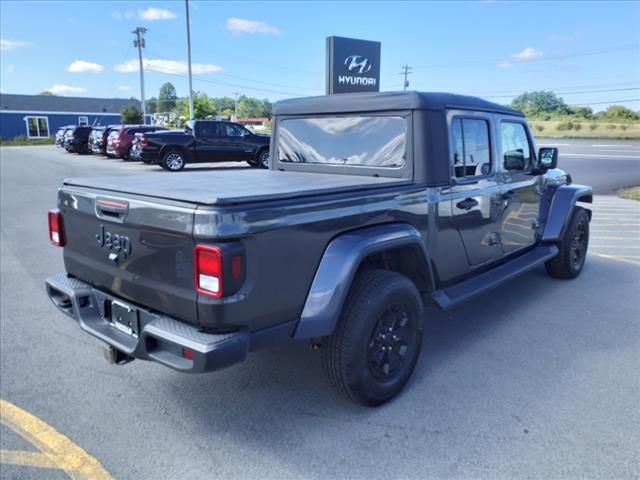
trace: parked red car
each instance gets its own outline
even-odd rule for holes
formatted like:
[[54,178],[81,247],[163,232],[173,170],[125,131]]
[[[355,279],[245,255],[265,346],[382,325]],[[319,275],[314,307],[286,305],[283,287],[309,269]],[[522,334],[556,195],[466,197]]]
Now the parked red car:
[[126,160],[130,159],[131,147],[136,133],[147,133],[167,129],[163,127],[146,125],[126,125],[114,130],[108,135],[106,152],[108,156],[119,158]]

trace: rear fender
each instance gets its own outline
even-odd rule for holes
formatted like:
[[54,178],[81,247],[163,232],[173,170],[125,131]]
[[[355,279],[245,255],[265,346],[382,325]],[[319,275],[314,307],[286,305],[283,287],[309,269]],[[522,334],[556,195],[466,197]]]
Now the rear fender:
[[[333,239],[327,247],[318,268],[307,297],[299,324],[294,335],[295,339],[317,338],[332,334],[355,276],[363,261],[373,254],[409,246],[418,253],[420,262],[424,261],[425,269],[429,270],[428,256],[421,235],[412,225],[397,223],[363,228],[345,233]],[[433,288],[431,271],[425,272],[431,283],[430,288]]]
[[[563,238],[565,230],[571,219],[576,203],[580,202],[593,203],[593,198],[592,189],[588,186],[573,184],[566,184],[556,188],[552,198],[542,238],[542,242],[558,242]],[[591,217],[591,211],[589,210],[589,217]]]

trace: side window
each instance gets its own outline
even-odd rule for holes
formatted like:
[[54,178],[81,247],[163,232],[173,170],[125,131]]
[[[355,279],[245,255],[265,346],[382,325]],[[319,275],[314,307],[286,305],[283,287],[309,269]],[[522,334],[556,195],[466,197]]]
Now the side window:
[[86,116],[79,116],[78,119],[78,125],[81,126],[87,126],[88,124],[88,117]]
[[500,134],[501,147],[504,169],[508,171],[521,171],[528,170],[531,166],[532,155],[529,140],[524,125],[520,123],[506,121],[501,123]]
[[225,124],[221,124],[222,130],[222,136],[233,137],[239,137],[243,136],[243,132],[242,128],[236,125],[227,123]]
[[210,122],[196,122],[196,135],[200,137],[212,137],[216,136],[216,123]]
[[487,121],[482,119],[462,118],[458,117],[453,119],[452,125],[453,147],[453,156],[454,176],[457,178],[470,178],[486,176],[490,174],[492,170],[489,131],[489,125]]

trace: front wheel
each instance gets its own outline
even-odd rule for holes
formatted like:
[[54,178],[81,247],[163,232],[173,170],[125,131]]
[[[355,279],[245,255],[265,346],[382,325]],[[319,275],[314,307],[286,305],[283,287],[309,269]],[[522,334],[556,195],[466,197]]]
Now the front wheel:
[[559,251],[558,255],[552,259],[546,262],[545,266],[548,274],[555,278],[572,279],[578,276],[581,272],[585,263],[589,239],[589,216],[586,210],[580,207],[575,207],[573,215],[569,224],[561,241],[558,245]]
[[349,294],[340,320],[333,335],[328,338],[323,351],[325,369],[334,388],[352,401],[368,406],[378,406],[391,399],[401,391],[412,374],[421,350],[423,333],[422,320],[423,306],[420,294],[411,280],[396,272],[381,270],[365,270],[357,276]]
[[267,169],[269,168],[269,164],[270,154],[268,149],[263,149],[265,150],[261,150],[258,154],[257,160],[257,164],[260,168]]
[[182,151],[176,150],[170,150],[165,153],[162,158],[161,165],[165,170],[172,171],[179,171],[183,169],[186,163],[185,155]]

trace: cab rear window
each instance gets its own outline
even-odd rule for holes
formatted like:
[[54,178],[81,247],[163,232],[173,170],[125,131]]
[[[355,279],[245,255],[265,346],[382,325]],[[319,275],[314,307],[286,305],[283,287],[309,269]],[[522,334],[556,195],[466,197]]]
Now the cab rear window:
[[399,116],[350,116],[348,117],[324,117],[285,119],[279,122],[277,148],[279,161],[288,163],[357,166],[392,168],[404,167],[407,136],[407,120]]

